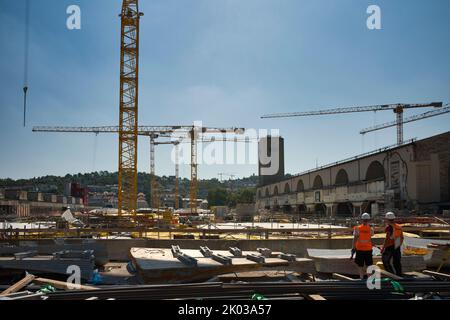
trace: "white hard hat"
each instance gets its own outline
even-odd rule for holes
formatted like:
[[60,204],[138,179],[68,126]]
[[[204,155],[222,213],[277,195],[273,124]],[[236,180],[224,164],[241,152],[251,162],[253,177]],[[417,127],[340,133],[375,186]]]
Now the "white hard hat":
[[385,219],[390,220],[394,220],[396,218],[394,213],[392,212],[387,212],[385,216]]
[[371,218],[369,213],[364,213],[361,215],[361,219],[364,220],[370,220]]

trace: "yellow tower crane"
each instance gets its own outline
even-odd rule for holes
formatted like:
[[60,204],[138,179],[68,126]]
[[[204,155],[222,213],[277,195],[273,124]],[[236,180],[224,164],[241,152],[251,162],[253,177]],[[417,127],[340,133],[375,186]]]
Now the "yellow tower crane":
[[118,214],[121,215],[124,211],[135,215],[137,204],[137,158],[138,136],[138,90],[139,68],[139,33],[140,17],[144,15],[139,11],[138,0],[123,0],[121,18],[120,91],[119,143],[118,194]]
[[[120,90],[119,113],[119,126],[95,127],[88,128],[78,127],[35,127],[32,131],[49,132],[119,132],[118,191],[118,214],[120,215],[125,212],[136,215],[137,203],[137,180],[138,176],[137,161],[138,135],[147,135],[151,132],[156,133],[156,130],[138,126],[138,99],[139,77],[139,42],[140,18],[144,15],[139,10],[138,0],[123,0],[121,14],[121,40],[120,63]],[[190,203],[192,213],[197,213],[197,149],[196,142],[199,133],[198,126],[189,126],[189,132],[191,140],[191,170]],[[217,133],[244,132],[244,129],[237,129],[201,128],[202,133],[210,130]],[[182,126],[176,126],[166,132],[187,128]],[[25,98],[26,100],[26,91],[24,87]],[[24,108],[27,104],[25,99]]]

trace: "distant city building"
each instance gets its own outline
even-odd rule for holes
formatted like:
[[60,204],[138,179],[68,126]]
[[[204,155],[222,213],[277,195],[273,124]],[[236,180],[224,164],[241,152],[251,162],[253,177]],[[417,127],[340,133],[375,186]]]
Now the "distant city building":
[[88,205],[88,188],[84,187],[82,187],[77,183],[70,182],[65,185],[65,190],[64,194],[67,196],[77,197],[78,198],[82,198],[85,205]]
[[[198,208],[207,210],[208,208],[208,201],[205,199],[196,199]],[[186,209],[190,208],[190,199],[188,198],[182,198],[182,208]]]
[[0,218],[18,218],[48,216],[60,215],[68,206],[76,210],[84,210],[83,198],[61,195],[44,193],[40,192],[31,192],[17,189],[0,189]]
[[[90,186],[89,189],[90,190],[89,195],[89,208],[118,208],[118,201],[117,192],[111,191],[101,191],[102,190],[106,190],[105,188]],[[137,208],[148,208],[149,206],[144,193],[140,192],[137,196]],[[100,192],[92,192],[90,188],[100,191]]]

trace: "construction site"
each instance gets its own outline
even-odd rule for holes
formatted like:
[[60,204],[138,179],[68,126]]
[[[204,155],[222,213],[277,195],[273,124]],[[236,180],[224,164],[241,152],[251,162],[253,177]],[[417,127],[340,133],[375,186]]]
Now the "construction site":
[[[167,124],[143,123],[138,112],[152,104],[139,98],[141,80],[140,71],[147,61],[140,47],[140,39],[148,36],[139,28],[143,18],[155,19],[151,12],[143,13],[141,0],[122,0],[115,24],[120,30],[115,43],[120,60],[107,67],[115,70],[120,82],[119,92],[108,91],[119,98],[112,112],[119,122],[104,126],[70,126],[28,125],[27,114],[33,88],[27,79],[29,53],[25,53],[25,76],[21,99],[23,99],[23,129],[38,139],[50,136],[71,144],[72,137],[113,136],[119,153],[113,161],[118,173],[113,183],[91,185],[71,176],[65,178],[62,191],[59,180],[46,189],[33,180],[9,179],[10,175],[1,176],[0,193],[0,301],[35,300],[242,300],[258,301],[295,300],[450,300],[450,131],[446,130],[411,139],[404,138],[408,123],[442,120],[449,126],[450,102],[433,100],[414,103],[399,103],[301,109],[296,113],[279,106],[276,113],[254,112],[261,127],[282,126],[278,135],[254,136],[236,117],[236,122],[217,126],[204,126],[197,123]],[[298,141],[284,134],[283,123],[293,121],[306,122],[317,117],[334,119],[341,114],[348,117],[375,112],[392,115],[392,121],[361,129],[357,136],[395,128],[395,142],[341,159],[331,156],[332,161],[304,171],[298,166],[286,172],[289,149],[297,148],[306,134],[298,134]],[[257,150],[256,183],[246,181],[233,184],[235,173],[215,172],[214,183],[236,195],[232,202],[222,203],[212,196],[212,187],[205,183],[200,192],[204,164],[200,164],[199,155],[204,146],[227,143]],[[160,146],[170,147],[172,159],[158,159],[173,172],[165,186],[156,161]],[[145,152],[151,161],[145,164],[145,185],[138,169],[138,158]],[[65,154],[58,150],[64,146],[54,144],[55,155],[66,172],[72,172],[70,167],[64,168]],[[29,39],[30,0],[24,0],[26,12],[26,51]],[[188,175],[183,181],[180,172],[181,156],[188,157]],[[309,150],[298,157],[314,159],[316,150]],[[80,162],[90,157],[89,150],[82,148]],[[43,154],[29,156],[30,166]],[[346,141],[341,148],[352,147]],[[422,113],[404,114],[412,110]],[[322,147],[329,142],[324,137]],[[144,141],[144,149],[137,141]]]

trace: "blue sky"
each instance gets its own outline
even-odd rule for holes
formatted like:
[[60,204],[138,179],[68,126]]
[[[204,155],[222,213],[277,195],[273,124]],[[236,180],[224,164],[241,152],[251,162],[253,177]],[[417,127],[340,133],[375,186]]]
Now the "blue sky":
[[[279,129],[285,140],[286,172],[295,173],[360,153],[395,143],[395,127],[361,137],[358,131],[370,125],[395,120],[391,112],[352,114],[322,117],[279,119],[259,119],[265,113],[300,111],[351,105],[365,105],[402,102],[413,103],[450,100],[450,40],[450,1],[370,0],[141,0],[140,8],[145,14],[141,22],[140,91],[139,124],[163,125],[186,124],[199,119],[207,126]],[[40,134],[30,132],[33,125],[93,126],[118,124],[120,21],[120,0],[31,0],[28,125],[22,128],[22,104],[24,37],[24,0],[0,0],[0,40],[2,44],[0,64],[0,148],[0,177],[23,178],[51,174],[60,175],[98,170],[116,171],[118,142],[115,135],[63,134]],[[450,114],[405,125],[405,138],[422,138],[450,130]],[[217,177],[217,172],[227,172],[245,176],[258,172],[255,165],[201,166],[199,172],[201,178]],[[82,13],[82,30],[69,31],[66,27],[66,8],[72,4],[80,5]],[[169,160],[170,147],[158,146],[156,160],[158,174],[173,175],[173,166]],[[382,31],[366,29],[367,7],[371,4],[380,5],[382,17]],[[148,139],[141,138],[139,144],[139,171],[148,171],[149,155]],[[189,176],[189,166],[181,167],[181,176]],[[406,116],[426,111],[407,111]]]

